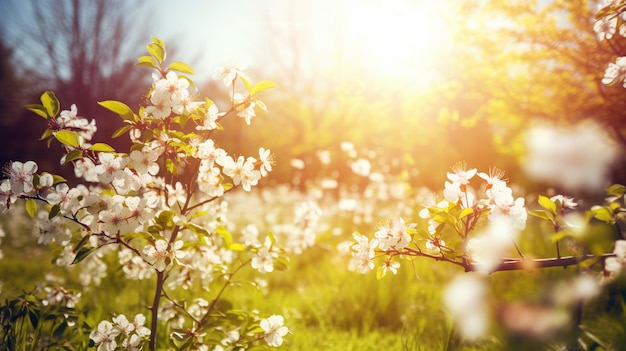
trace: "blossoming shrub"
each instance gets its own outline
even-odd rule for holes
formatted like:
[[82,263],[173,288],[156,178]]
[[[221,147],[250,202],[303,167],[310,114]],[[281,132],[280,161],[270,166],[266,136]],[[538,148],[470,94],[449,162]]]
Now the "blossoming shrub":
[[[581,209],[574,199],[565,195],[537,196],[540,209],[527,211],[524,197],[514,198],[503,177],[504,173],[496,169],[482,174],[459,163],[447,176],[441,201],[436,194],[431,197],[419,215],[428,224],[407,223],[401,215],[381,223],[371,239],[355,231],[350,266],[364,274],[376,268],[378,279],[389,273],[397,274],[399,259],[419,257],[454,264],[469,273],[453,278],[442,299],[460,328],[461,337],[471,341],[483,340],[489,337],[497,325],[508,341],[505,347],[515,349],[534,349],[541,346],[528,342],[551,343],[559,349],[611,349],[622,346],[597,337],[607,331],[600,328],[590,332],[589,324],[594,320],[593,313],[585,314],[585,305],[611,311],[611,305],[626,303],[623,292],[623,276],[626,239],[623,228],[626,219],[625,186],[617,184],[608,187],[604,204]],[[616,146],[592,123],[568,129],[537,128],[529,133],[530,156],[526,166],[530,176],[571,192],[580,191],[595,192],[605,184],[609,167],[619,154]],[[533,271],[537,269],[574,266],[576,275],[566,270],[554,284],[544,288],[546,296],[540,302],[527,300],[513,301],[491,295],[487,284],[495,272],[518,270]],[[615,35],[626,36],[626,1],[608,0],[599,3],[594,29],[600,40],[608,40],[617,55],[624,55],[622,41]],[[550,238],[554,246],[555,257],[536,258],[537,253],[525,252],[518,243],[528,239],[524,232],[528,214],[546,222],[553,232]],[[620,83],[626,79],[626,57],[621,56],[607,68],[602,84]],[[485,181],[481,184],[471,184],[476,175]],[[623,321],[624,311],[622,307],[617,312],[617,319]],[[605,305],[595,300],[602,294]]]
[[[28,293],[2,306],[0,317],[5,331],[0,342],[4,347],[49,347],[62,345],[71,349],[83,349],[87,344],[100,350],[158,348],[170,347],[199,350],[279,347],[288,331],[281,316],[273,315],[265,319],[260,312],[241,310],[224,299],[225,289],[235,284],[235,275],[249,265],[260,273],[285,268],[286,256],[271,233],[264,237],[250,236],[243,243],[233,239],[225,216],[227,204],[221,197],[236,187],[248,191],[272,170],[271,152],[261,147],[258,156],[231,155],[214,142],[212,135],[222,130],[220,122],[231,114],[240,117],[249,125],[258,111],[267,109],[257,95],[275,85],[267,80],[253,84],[244,72],[235,67],[217,69],[215,79],[222,79],[232,95],[229,104],[222,112],[211,99],[197,97],[193,82],[187,75],[194,71],[181,61],[166,65],[166,45],[155,37],[147,46],[148,54],[139,58],[138,65],[154,69],[153,82],[146,95],[146,104],[135,111],[120,101],[100,101],[100,105],[121,117],[125,125],[114,133],[113,138],[129,134],[132,145],[125,153],[114,149],[109,144],[95,141],[96,124],[79,115],[77,105],[63,111],[53,92],[44,92],[39,103],[26,106],[46,121],[48,127],[40,138],[50,145],[59,142],[65,151],[61,163],[72,166],[80,183],[74,186],[60,176],[40,171],[34,161],[10,163],[2,170],[7,179],[0,180],[0,211],[12,210],[17,202],[23,202],[29,216],[38,223],[38,243],[50,246],[58,255],[54,262],[60,266],[80,266],[79,280],[85,291],[97,288],[109,271],[121,269],[126,280],[148,281],[153,288],[147,311],[110,311],[113,315],[93,325],[86,323],[85,312],[75,308],[82,294],[55,287],[45,298],[40,291]],[[46,340],[32,336],[48,334]],[[47,306],[56,306],[52,312]]]
[[626,10],[626,3],[621,0],[606,0],[598,3],[595,18],[595,22],[593,28],[597,35],[599,41],[609,41],[609,46],[618,56],[615,63],[609,63],[601,83],[610,85],[621,83],[626,87],[626,81],[623,80],[626,78],[626,57],[623,55],[626,54],[623,49],[623,38],[626,37],[626,28],[624,21]]
[[[626,186],[614,185],[607,190],[609,195],[604,206],[595,206],[583,212],[576,212],[578,205],[573,198],[561,195],[549,197],[539,196],[538,203],[541,209],[527,211],[524,197],[513,197],[513,192],[504,179],[504,172],[493,168],[486,174],[459,162],[447,176],[442,199],[436,193],[428,197],[419,215],[426,226],[407,222],[401,216],[381,222],[372,238],[354,232],[350,268],[365,274],[375,269],[379,279],[389,273],[397,274],[402,259],[419,257],[453,264],[468,273],[453,279],[443,295],[443,301],[452,317],[456,320],[462,337],[472,342],[486,338],[497,324],[506,335],[542,341],[565,337],[572,327],[580,328],[578,343],[582,345],[590,338],[595,342],[597,338],[586,330],[581,315],[582,306],[597,297],[603,288],[609,287],[619,276],[624,267],[624,250],[626,243],[619,228],[624,222]],[[539,268],[576,266],[578,275],[562,274],[561,283],[547,288],[550,297],[542,304],[526,301],[506,301],[490,295],[487,285],[493,272],[520,270],[534,271]],[[547,222],[554,232],[550,238],[555,246],[556,257],[538,258],[520,248],[529,214]],[[601,341],[597,341],[597,346],[603,345]],[[475,183],[477,177],[482,181]]]

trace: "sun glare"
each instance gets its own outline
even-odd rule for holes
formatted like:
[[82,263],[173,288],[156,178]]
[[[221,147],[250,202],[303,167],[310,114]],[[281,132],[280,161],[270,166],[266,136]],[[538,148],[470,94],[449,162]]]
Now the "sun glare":
[[381,0],[360,2],[348,0],[344,23],[344,59],[375,76],[412,81],[418,85],[428,86],[434,78],[433,69],[451,42],[449,26],[444,19],[449,12],[445,7],[445,2],[427,1],[385,1]]

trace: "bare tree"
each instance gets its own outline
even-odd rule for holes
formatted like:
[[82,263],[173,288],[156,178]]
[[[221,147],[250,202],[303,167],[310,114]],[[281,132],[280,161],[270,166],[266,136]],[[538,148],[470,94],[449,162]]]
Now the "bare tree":
[[93,1],[75,0],[54,0],[54,6],[41,6],[39,2],[33,0],[31,4],[36,25],[25,33],[32,38],[33,52],[38,52],[47,57],[42,75],[51,77],[55,88],[65,88],[68,95],[74,100],[85,104],[86,113],[92,113],[93,102],[99,98],[126,100],[130,98],[139,98],[136,92],[144,74],[131,68],[137,55],[132,55],[131,48],[141,50],[148,35],[131,31],[129,20],[134,18],[132,6],[139,4],[122,0],[97,0]]
[[[143,17],[138,11],[144,9],[143,2],[119,0],[59,0],[37,1],[4,0],[0,6],[0,11],[5,18],[1,23],[3,39],[13,50],[16,64],[11,69],[19,75],[28,77],[26,93],[31,102],[35,102],[43,90],[54,90],[64,109],[69,109],[70,104],[76,104],[80,115],[97,119],[98,135],[108,138],[122,123],[97,105],[97,101],[112,99],[122,101],[134,107],[142,99],[141,92],[149,82],[145,71],[135,67],[136,58],[142,54],[143,44],[149,40],[149,34],[142,32],[140,22]],[[27,112],[19,117],[13,115],[0,117],[13,119],[12,125],[33,125],[33,116]],[[39,134],[45,127],[35,128]],[[20,155],[6,155],[12,158]],[[12,135],[17,135],[21,133],[6,133]],[[28,154],[25,146],[22,151]]]

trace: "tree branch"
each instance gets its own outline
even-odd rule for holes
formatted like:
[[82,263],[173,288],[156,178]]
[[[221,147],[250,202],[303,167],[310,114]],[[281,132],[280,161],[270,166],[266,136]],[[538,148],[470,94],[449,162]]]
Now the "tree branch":
[[[505,259],[490,272],[522,270],[545,269],[543,268],[561,267],[565,268],[569,266],[580,264],[582,262],[593,259],[603,260],[609,257],[614,257],[615,253],[607,253],[599,256],[593,255],[585,255],[580,257],[576,256],[569,256],[557,258],[527,259],[522,258],[516,259]],[[474,271],[478,271],[480,267],[477,263],[470,263],[465,266],[467,272]]]

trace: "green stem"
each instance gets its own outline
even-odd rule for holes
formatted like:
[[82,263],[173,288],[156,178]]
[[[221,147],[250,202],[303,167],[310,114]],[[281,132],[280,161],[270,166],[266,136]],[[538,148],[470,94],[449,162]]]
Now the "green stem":
[[26,351],[26,336],[24,330],[24,326],[25,320],[27,317],[28,313],[25,313],[23,317],[20,324],[20,329],[19,333],[21,337],[22,341],[21,343],[22,345],[22,349],[25,351]]
[[188,312],[184,305],[181,304],[169,297],[165,290],[163,292],[163,297],[173,304],[173,305],[185,314],[197,324],[201,323],[193,316],[193,315]]
[[227,275],[226,281],[216,296],[211,303],[207,311],[203,317],[198,324],[197,329],[199,329],[203,324],[207,322],[210,315],[217,303],[228,286],[229,286],[232,279],[241,269],[251,262],[251,259],[244,262],[231,273]]
[[[190,205],[187,209],[186,207],[187,212],[188,212],[196,208],[211,202],[219,198],[217,195],[206,200],[200,202],[193,205]],[[223,191],[226,193],[230,191],[232,189],[234,189],[234,187],[232,187]]]
[[524,256],[516,242],[513,242],[515,248],[517,252],[521,258],[524,258]]

